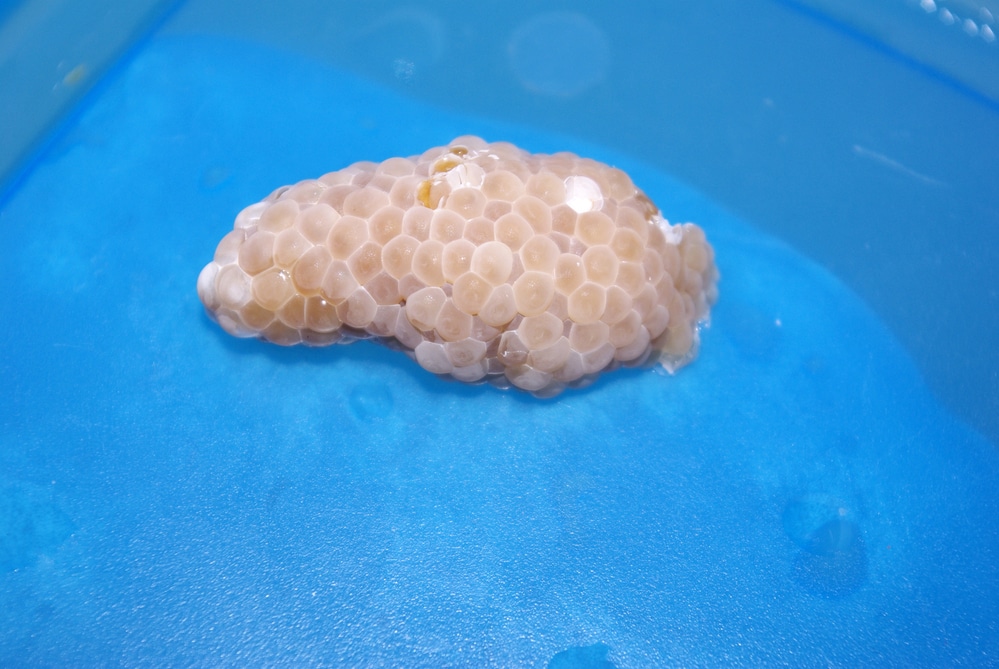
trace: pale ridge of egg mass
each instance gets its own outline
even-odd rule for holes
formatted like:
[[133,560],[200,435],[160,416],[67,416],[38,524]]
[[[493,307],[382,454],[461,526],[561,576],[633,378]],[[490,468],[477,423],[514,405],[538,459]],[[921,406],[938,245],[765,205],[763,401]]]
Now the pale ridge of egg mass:
[[657,365],[671,373],[696,357],[699,331],[717,297],[718,274],[712,249],[700,227],[690,223],[670,225],[649,198],[619,169],[569,153],[531,154],[505,142],[490,143],[465,135],[415,157],[358,163],[321,177],[282,188],[242,211],[198,279],[197,290],[209,314],[229,333],[239,337],[257,337],[282,345],[327,345],[374,337],[407,353],[428,371],[468,382],[488,381],[550,397],[568,386],[585,385],[603,371],[619,366]]

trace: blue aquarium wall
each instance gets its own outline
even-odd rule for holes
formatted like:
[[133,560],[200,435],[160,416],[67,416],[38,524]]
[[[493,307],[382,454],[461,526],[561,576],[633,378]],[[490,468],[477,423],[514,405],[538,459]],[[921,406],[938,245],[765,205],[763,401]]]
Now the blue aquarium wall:
[[169,12],[180,4],[175,0],[91,0],[83,4],[68,0],[0,0],[0,158],[0,193],[8,190],[24,169],[41,151],[62,119],[72,112],[85,94],[140,40],[158,25]]

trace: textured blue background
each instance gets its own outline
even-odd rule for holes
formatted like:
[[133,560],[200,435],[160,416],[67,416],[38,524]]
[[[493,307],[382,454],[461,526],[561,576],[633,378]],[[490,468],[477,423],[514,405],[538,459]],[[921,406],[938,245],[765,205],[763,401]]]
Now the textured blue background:
[[[0,249],[0,375],[0,660],[6,666],[326,664],[354,666],[648,666],[784,663],[800,666],[950,664],[999,662],[998,458],[994,449],[939,409],[901,349],[871,313],[833,277],[674,180],[628,157],[573,140],[435,109],[301,59],[235,42],[159,38],[105,86],[0,209],[5,244]],[[413,154],[465,132],[512,141],[534,151],[574,150],[624,167],[674,221],[695,219],[709,232],[722,269],[721,299],[697,361],[672,379],[637,370],[614,372],[590,388],[547,400],[437,380],[400,355],[367,343],[324,349],[285,349],[226,336],[202,314],[194,280],[238,210],[277,187],[361,160]]]

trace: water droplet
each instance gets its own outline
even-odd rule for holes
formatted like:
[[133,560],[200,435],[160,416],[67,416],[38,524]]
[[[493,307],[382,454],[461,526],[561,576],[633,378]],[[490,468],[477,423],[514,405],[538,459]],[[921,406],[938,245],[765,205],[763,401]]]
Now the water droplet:
[[522,24],[515,30],[509,45],[509,57],[512,68],[523,85],[530,90],[548,95],[569,97],[579,94],[603,80],[610,60],[610,48],[603,30],[582,14],[571,12],[549,12],[538,15]]

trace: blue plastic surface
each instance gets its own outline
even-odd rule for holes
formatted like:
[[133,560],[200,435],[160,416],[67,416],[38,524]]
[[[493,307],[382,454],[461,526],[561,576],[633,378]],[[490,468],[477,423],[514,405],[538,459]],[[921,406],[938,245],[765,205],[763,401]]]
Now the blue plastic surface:
[[[939,407],[884,326],[832,276],[667,176],[603,148],[426,106],[305,60],[234,42],[159,39],[112,80],[0,210],[0,332],[4,353],[0,363],[0,663],[6,666],[201,665],[645,667],[683,665],[895,666],[996,663],[999,644],[999,455]],[[697,361],[671,378],[640,370],[614,371],[590,388],[548,400],[438,380],[398,353],[367,343],[323,349],[285,348],[228,337],[204,316],[194,288],[197,275],[239,209],[278,187],[359,161],[413,154],[467,132],[508,140],[534,151],[574,150],[625,168],[673,221],[696,220],[714,243],[722,273],[721,295]]]

